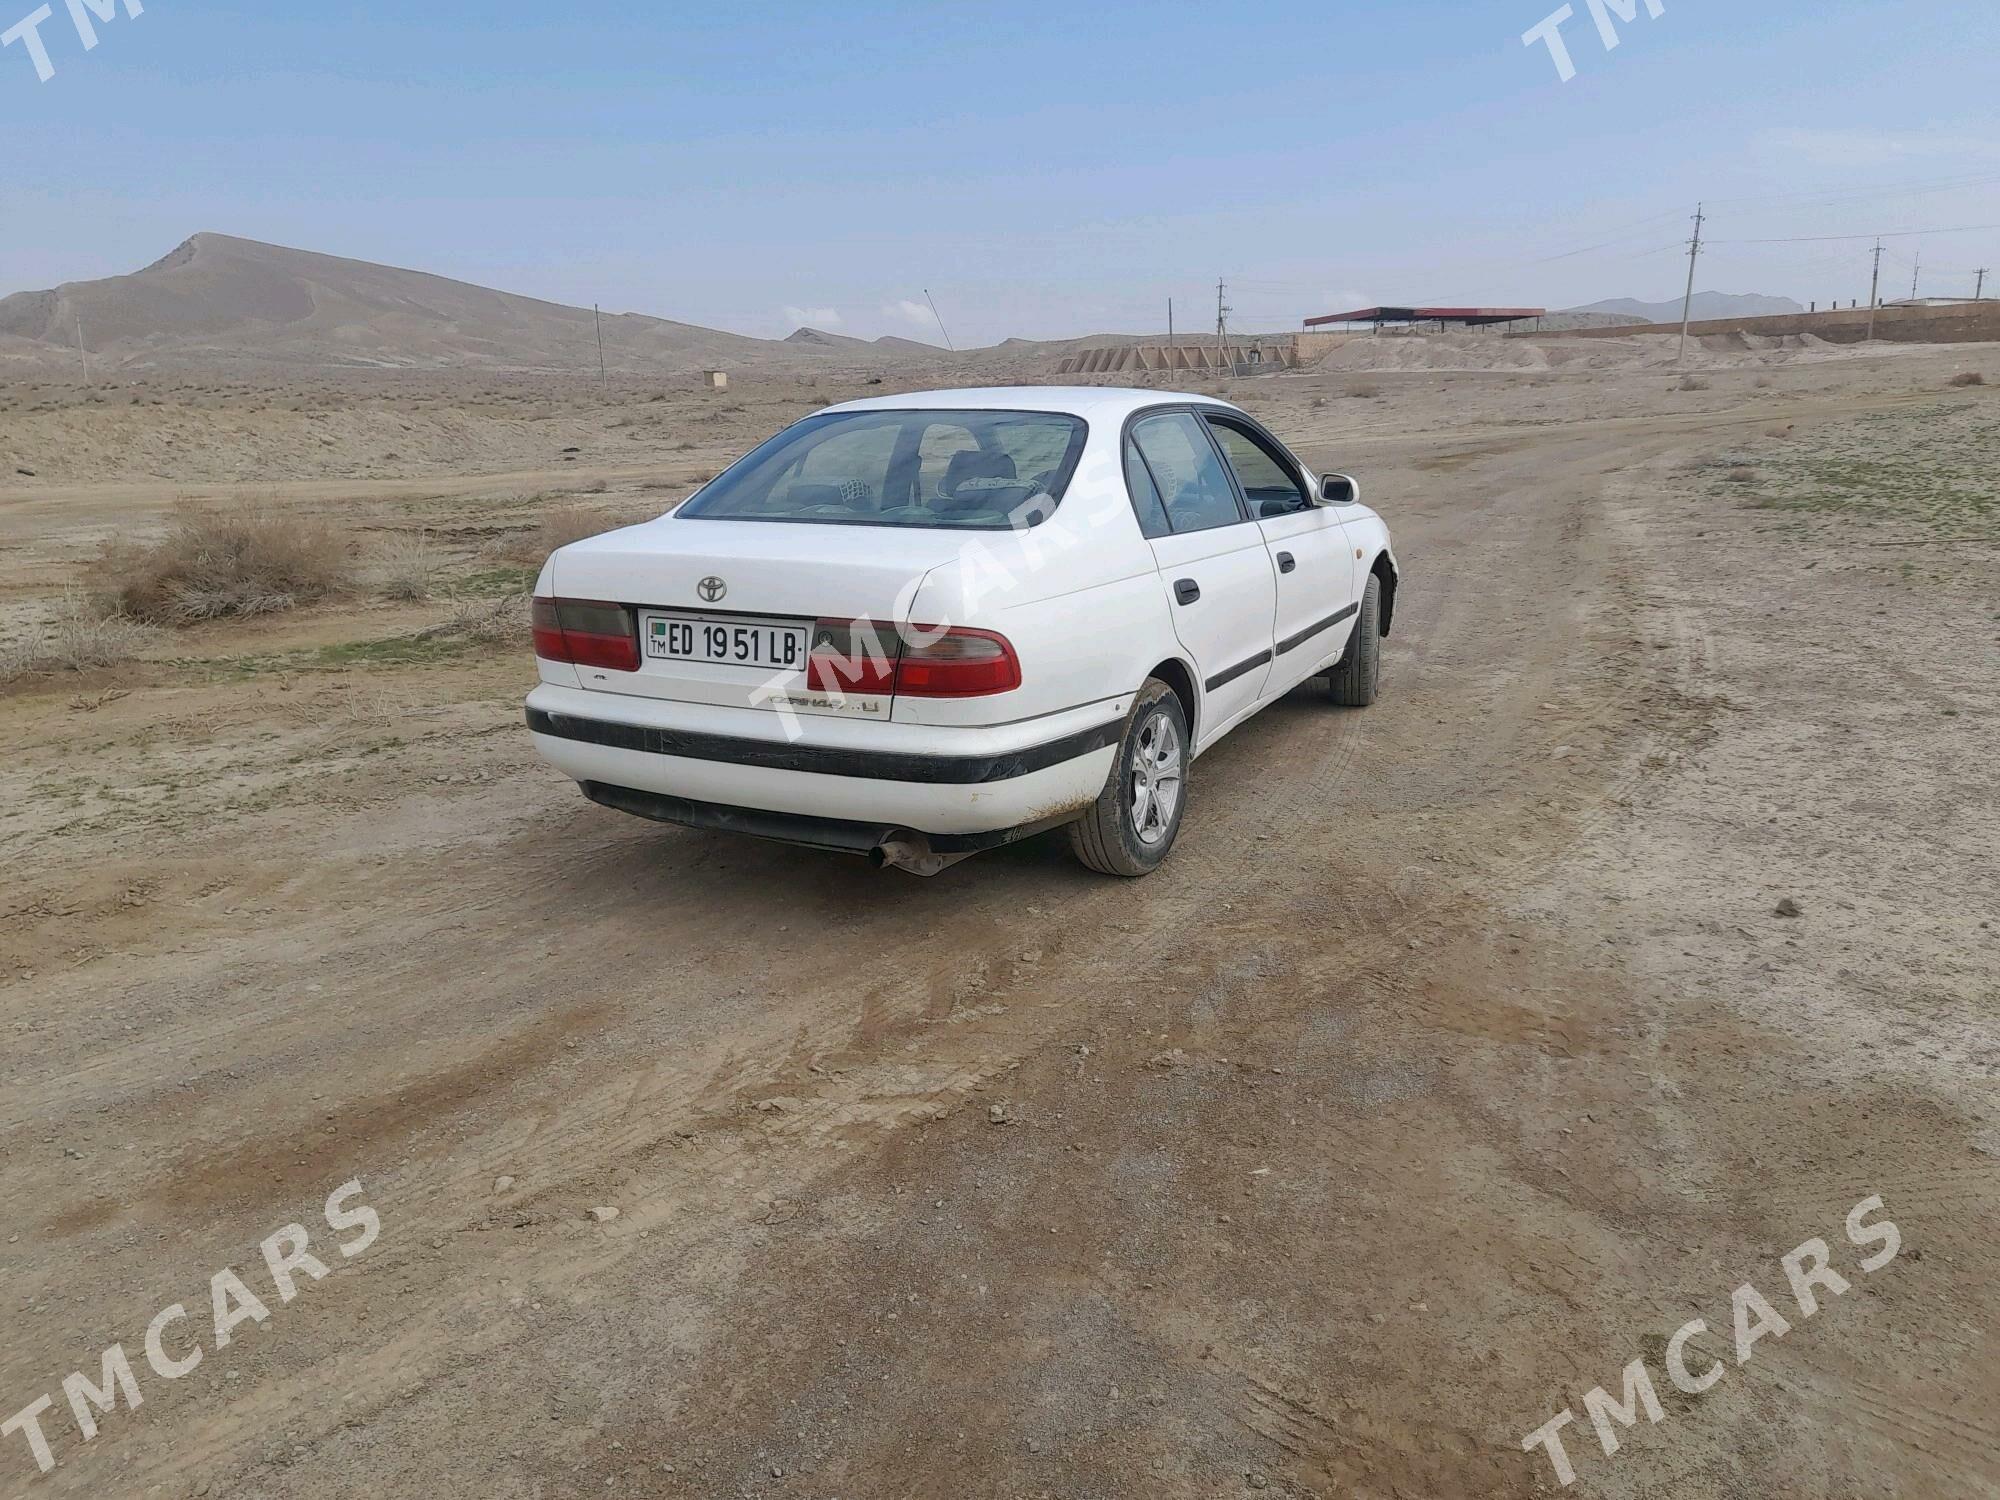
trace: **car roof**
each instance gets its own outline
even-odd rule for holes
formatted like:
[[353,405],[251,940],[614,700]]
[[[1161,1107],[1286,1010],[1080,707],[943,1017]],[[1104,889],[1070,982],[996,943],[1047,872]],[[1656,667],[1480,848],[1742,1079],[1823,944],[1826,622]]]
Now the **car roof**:
[[832,412],[900,410],[989,410],[1049,412],[1078,416],[1089,422],[1120,423],[1135,411],[1156,405],[1197,404],[1236,411],[1229,403],[1194,393],[1115,387],[1014,386],[909,392],[848,402],[828,408]]

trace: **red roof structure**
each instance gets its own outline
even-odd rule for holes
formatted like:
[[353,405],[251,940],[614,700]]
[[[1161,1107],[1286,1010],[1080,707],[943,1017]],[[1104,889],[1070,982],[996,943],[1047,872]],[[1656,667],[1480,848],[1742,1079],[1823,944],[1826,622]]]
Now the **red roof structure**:
[[1394,307],[1384,306],[1306,319],[1304,327],[1315,328],[1341,324],[1364,323],[1376,324],[1433,322],[1469,326],[1487,326],[1536,319],[1546,315],[1546,308]]

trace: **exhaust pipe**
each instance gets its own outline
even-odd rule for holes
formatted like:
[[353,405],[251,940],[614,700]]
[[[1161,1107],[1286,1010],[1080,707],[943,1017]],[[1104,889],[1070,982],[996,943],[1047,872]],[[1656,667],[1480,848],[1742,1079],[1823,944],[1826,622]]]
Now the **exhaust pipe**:
[[924,878],[934,877],[944,870],[969,857],[968,853],[941,854],[933,850],[927,836],[913,832],[899,832],[886,838],[868,854],[870,862],[875,868],[897,868]]

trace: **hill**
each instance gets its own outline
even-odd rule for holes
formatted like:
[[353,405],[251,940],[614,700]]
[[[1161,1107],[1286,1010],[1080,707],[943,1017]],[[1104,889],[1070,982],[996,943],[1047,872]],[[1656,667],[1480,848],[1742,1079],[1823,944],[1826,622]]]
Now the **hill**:
[[[594,312],[432,275],[215,234],[198,234],[160,261],[136,273],[0,298],[0,355],[40,349],[50,357],[74,356],[77,324],[94,360],[119,368],[266,364],[376,368],[595,371],[599,357]],[[711,364],[798,363],[867,357],[860,341],[787,344],[636,314],[606,315],[602,323],[606,360],[623,372],[687,370]]]

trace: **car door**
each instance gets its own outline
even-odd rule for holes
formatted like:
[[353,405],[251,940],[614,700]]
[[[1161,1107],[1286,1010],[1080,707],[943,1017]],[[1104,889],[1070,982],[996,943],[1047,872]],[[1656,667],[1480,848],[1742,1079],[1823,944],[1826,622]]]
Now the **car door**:
[[1261,702],[1273,658],[1277,592],[1272,556],[1259,528],[1242,507],[1237,489],[1205,426],[1191,410],[1182,408],[1147,413],[1131,424],[1126,445],[1127,479],[1142,526],[1151,543],[1177,634],[1202,680],[1204,696],[1197,736],[1198,750],[1213,742]]
[[1307,472],[1278,441],[1256,424],[1234,413],[1209,410],[1202,413],[1272,556],[1277,591],[1273,665],[1262,690],[1266,698],[1279,696],[1313,675],[1343,651],[1360,610],[1355,557],[1338,511],[1320,504]]

